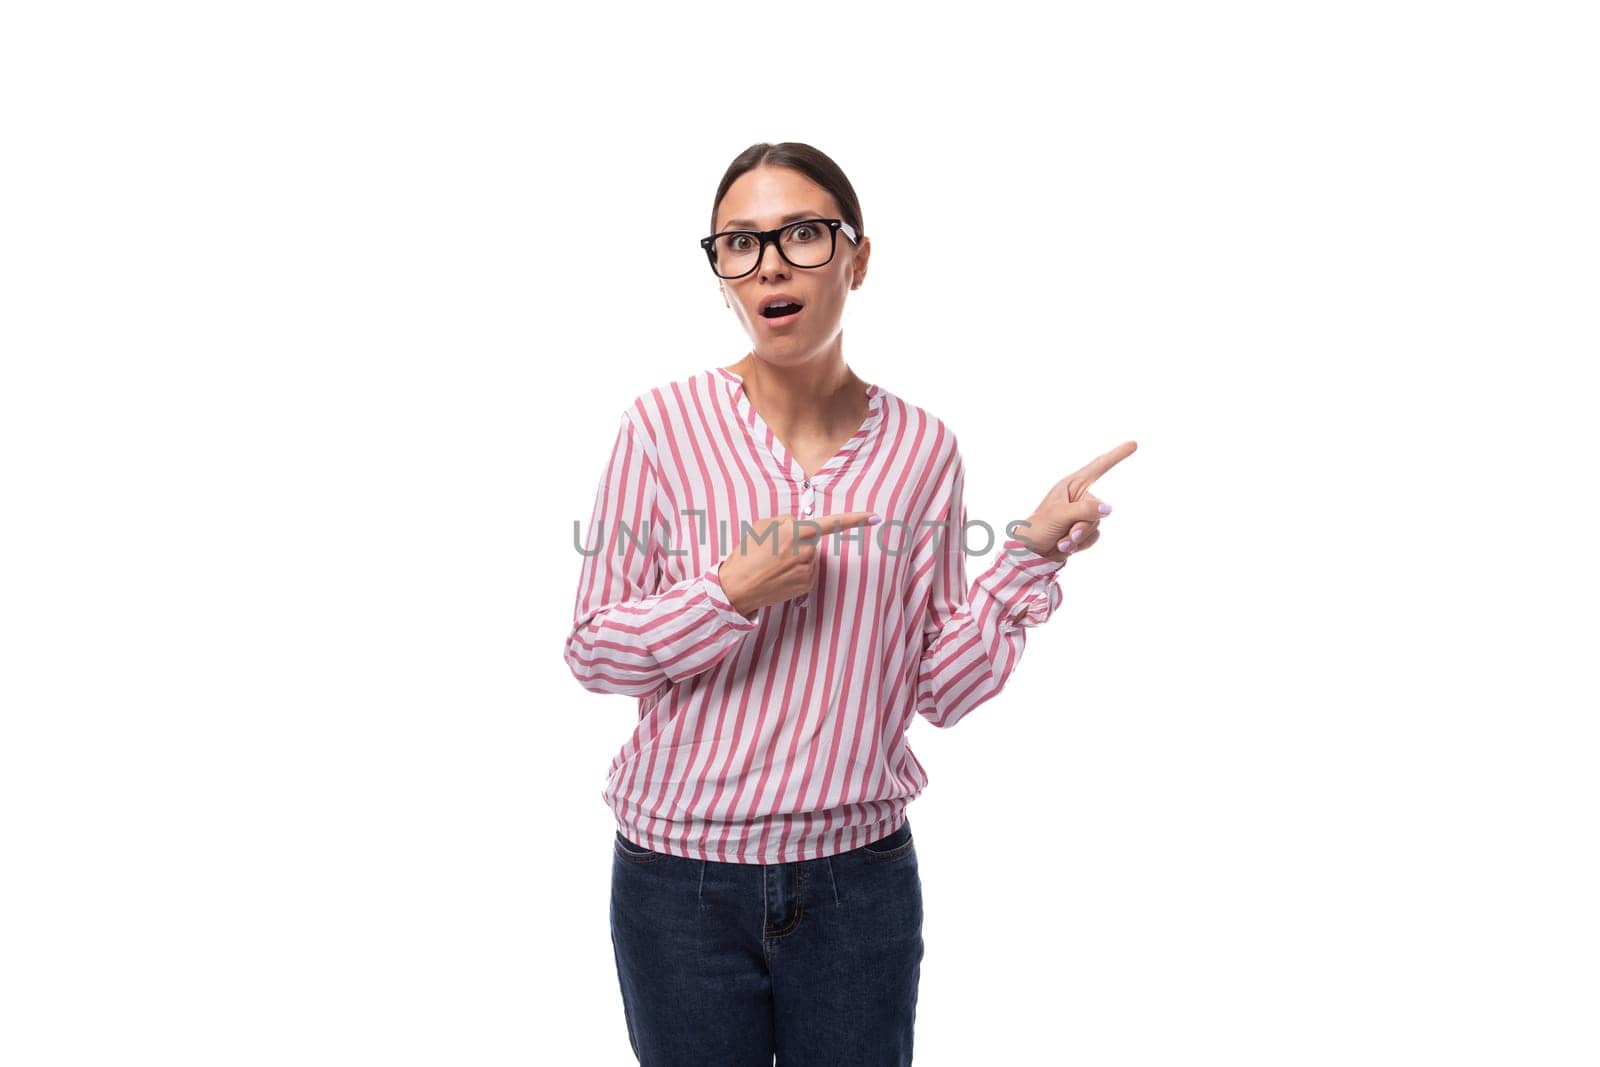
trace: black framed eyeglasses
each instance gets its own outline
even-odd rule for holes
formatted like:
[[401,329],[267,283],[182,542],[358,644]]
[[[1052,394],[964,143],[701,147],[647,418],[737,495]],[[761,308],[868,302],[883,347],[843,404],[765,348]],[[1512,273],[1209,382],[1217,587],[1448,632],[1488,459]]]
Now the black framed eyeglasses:
[[723,279],[733,279],[746,276],[756,270],[769,243],[775,244],[781,257],[793,267],[813,269],[830,263],[835,253],[838,231],[842,229],[852,243],[857,243],[857,233],[849,224],[839,219],[812,218],[800,220],[772,230],[729,230],[703,237],[700,241],[714,272]]

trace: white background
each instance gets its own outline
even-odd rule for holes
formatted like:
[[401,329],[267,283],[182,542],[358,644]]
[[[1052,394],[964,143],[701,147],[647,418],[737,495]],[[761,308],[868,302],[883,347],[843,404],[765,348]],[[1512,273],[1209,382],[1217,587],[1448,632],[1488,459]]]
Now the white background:
[[912,726],[931,784],[911,808],[928,916],[917,1025],[918,1064],[1239,1065],[1592,1064],[1600,1058],[1593,489],[1597,265],[1596,38],[1575,4],[1278,3],[919,6],[622,5],[538,15],[532,5],[320,3],[13,4],[0,17],[0,473],[4,737],[0,739],[0,1058],[9,1064],[632,1064],[606,920],[613,823],[599,791],[636,714],[633,699],[584,692],[561,662],[579,566],[571,523],[586,519],[620,411],[642,389],[740,358],[749,347],[698,250],[722,169],[754,141],[806,140],[836,158],[857,186],[875,256],[846,313],[845,358],[855,371],[946,419],[963,441],[971,516],[1021,517],[1061,475],[1129,437],[1141,448],[1095,488],[1114,507],[1099,544],[1062,571],[1066,603],[1038,632],[1005,693],[950,731]]

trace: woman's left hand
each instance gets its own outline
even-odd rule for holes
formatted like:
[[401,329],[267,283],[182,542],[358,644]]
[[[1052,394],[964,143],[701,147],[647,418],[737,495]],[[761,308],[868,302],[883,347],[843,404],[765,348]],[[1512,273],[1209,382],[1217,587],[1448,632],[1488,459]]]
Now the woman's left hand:
[[[1038,554],[1054,559],[1065,559],[1067,555],[1090,548],[1099,538],[1099,516],[1110,513],[1111,507],[1089,492],[1089,487],[1102,475],[1137,449],[1136,441],[1130,440],[1101,455],[1077,471],[1061,479],[1048,493],[1025,525],[1020,527],[1014,536],[1029,545]],[[1085,505],[1090,505],[1088,512],[1095,517],[1084,519]]]

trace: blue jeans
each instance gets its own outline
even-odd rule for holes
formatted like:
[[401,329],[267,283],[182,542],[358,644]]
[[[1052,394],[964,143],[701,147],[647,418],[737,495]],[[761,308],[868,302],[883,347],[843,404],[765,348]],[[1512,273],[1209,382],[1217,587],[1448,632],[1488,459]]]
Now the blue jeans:
[[923,953],[921,888],[909,819],[890,835],[853,850],[819,859],[767,865],[694,860],[644,849],[618,832],[614,846],[610,909],[611,932],[630,1041],[642,1067],[772,1067],[814,1067],[836,1064],[869,1067],[911,1064],[916,997]]

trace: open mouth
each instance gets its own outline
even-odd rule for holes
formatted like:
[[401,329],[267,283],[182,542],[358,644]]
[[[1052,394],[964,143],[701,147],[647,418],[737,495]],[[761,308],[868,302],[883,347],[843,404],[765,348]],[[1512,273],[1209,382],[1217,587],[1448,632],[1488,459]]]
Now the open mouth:
[[780,321],[791,320],[799,314],[803,306],[797,302],[777,302],[761,309],[760,314],[765,318],[771,321]]

